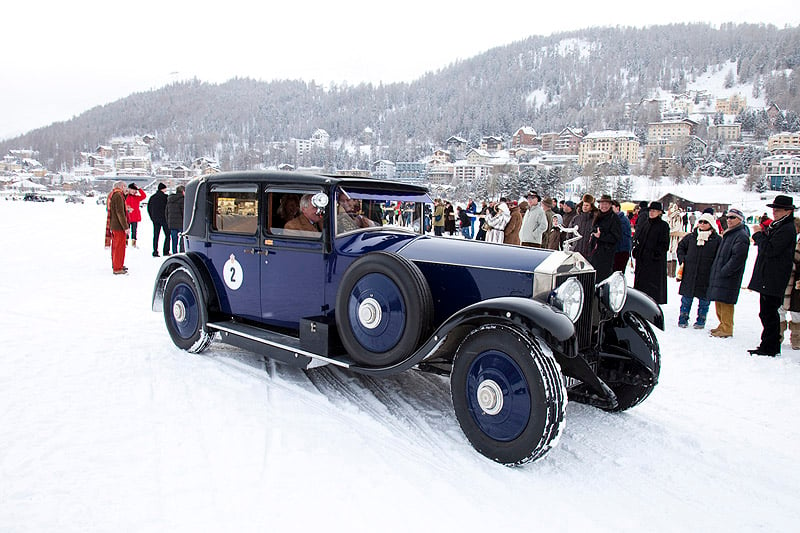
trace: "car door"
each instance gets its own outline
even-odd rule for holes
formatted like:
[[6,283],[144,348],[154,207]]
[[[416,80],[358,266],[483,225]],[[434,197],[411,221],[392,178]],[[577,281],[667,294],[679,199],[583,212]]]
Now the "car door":
[[288,229],[284,227],[291,220],[303,216],[299,209],[294,210],[293,206],[302,204],[304,196],[308,202],[313,194],[321,192],[319,188],[285,187],[269,188],[264,193],[265,211],[262,246],[263,260],[261,266],[261,278],[262,320],[273,325],[297,329],[301,318],[322,315],[326,309],[324,290],[325,241],[328,228],[321,227],[321,232]]
[[261,256],[259,214],[261,213],[258,183],[226,183],[212,186],[209,192],[209,201],[211,210],[209,236],[205,252],[210,262],[210,272],[218,289],[221,311],[226,314],[256,320],[261,318]]

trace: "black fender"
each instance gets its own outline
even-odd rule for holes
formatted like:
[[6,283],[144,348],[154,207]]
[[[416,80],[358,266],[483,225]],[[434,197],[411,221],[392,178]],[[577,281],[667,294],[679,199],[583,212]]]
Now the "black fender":
[[650,296],[639,290],[628,287],[625,304],[619,314],[622,315],[629,312],[635,313],[663,331],[664,329],[664,320],[663,313],[660,307]]
[[218,301],[213,282],[201,257],[193,252],[171,255],[162,264],[157,274],[152,297],[152,311],[163,312],[163,301],[166,284],[169,277],[175,270],[183,268],[193,277],[203,300],[201,308],[206,312],[206,321],[209,309],[218,309]]
[[426,359],[446,350],[445,339],[455,330],[461,328],[467,331],[486,323],[499,323],[515,325],[521,324],[535,336],[561,343],[571,339],[575,332],[573,323],[567,316],[544,303],[532,299],[517,297],[500,297],[486,300],[473,304],[458,311],[445,320],[428,339],[408,358],[393,365],[379,368],[350,365],[350,369],[356,372],[374,375],[386,375],[395,374],[409,369]]

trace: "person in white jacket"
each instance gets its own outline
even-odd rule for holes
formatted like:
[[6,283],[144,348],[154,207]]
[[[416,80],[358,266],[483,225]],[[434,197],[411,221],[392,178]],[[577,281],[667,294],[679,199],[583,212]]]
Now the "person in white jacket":
[[511,217],[510,210],[507,205],[505,198],[501,198],[499,203],[494,209],[494,214],[487,214],[485,221],[489,228],[486,237],[486,242],[503,243],[504,241],[504,229]]
[[541,198],[536,192],[530,191],[527,196],[529,208],[523,219],[520,235],[521,244],[524,246],[541,248],[542,244],[542,237],[544,233],[548,228],[548,224],[546,216],[542,208],[539,204]]

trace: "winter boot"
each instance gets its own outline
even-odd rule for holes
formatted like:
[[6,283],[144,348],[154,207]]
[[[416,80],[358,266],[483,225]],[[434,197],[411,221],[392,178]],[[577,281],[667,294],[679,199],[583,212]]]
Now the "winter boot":
[[696,321],[693,325],[694,330],[695,329],[704,329],[706,320],[706,316],[704,315],[699,315]]
[[678,327],[683,328],[687,328],[688,326],[689,315],[685,313],[681,313],[679,317],[678,326]]
[[787,321],[783,319],[780,323],[780,338],[779,342],[783,344],[785,331],[787,330]]
[[136,239],[132,239],[131,242],[132,242],[131,246],[134,248],[137,248],[137,241]]
[[800,322],[790,321],[788,325],[790,332],[790,338],[791,346],[793,350],[800,350]]

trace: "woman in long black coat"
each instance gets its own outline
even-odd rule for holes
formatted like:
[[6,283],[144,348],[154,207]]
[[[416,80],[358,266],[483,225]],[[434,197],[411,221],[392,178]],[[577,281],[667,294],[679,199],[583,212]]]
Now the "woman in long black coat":
[[711,215],[704,214],[700,218],[695,229],[682,238],[677,247],[677,256],[678,262],[683,268],[679,292],[682,297],[678,327],[687,327],[691,308],[694,298],[699,298],[697,319],[693,327],[698,330],[704,328],[710,302],[707,294],[711,270],[721,239],[715,228],[715,221]]
[[647,294],[660,304],[667,304],[667,274],[666,270],[667,254],[669,247],[669,226],[667,222],[661,219],[663,208],[661,202],[653,201],[648,208],[649,219],[640,221],[637,225],[636,236],[636,243],[632,254],[635,260],[635,269],[634,288]]

